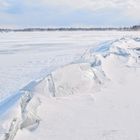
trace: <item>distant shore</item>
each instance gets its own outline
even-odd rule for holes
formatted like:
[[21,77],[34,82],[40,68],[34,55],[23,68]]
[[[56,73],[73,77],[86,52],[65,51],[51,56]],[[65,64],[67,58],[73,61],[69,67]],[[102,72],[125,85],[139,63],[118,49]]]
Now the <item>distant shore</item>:
[[88,28],[90,27],[86,28],[72,28],[74,27],[70,28],[62,28],[64,27],[60,28],[31,28],[15,29],[10,29],[0,28],[0,32],[28,32],[43,31],[140,31],[140,25],[136,26],[128,27],[116,28],[112,27],[108,28]]

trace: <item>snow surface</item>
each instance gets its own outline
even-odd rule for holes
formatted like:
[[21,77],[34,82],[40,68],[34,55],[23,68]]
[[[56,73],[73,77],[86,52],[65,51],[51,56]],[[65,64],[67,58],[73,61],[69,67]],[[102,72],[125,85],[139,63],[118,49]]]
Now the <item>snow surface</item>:
[[140,43],[139,32],[47,32],[41,33],[13,33],[1,34],[2,39],[0,43],[1,57],[4,61],[1,62],[2,69],[0,73],[2,78],[1,85],[0,118],[0,140],[12,140],[33,139],[40,140],[44,139],[55,140],[65,139],[70,140],[119,140],[140,140],[140,113],[139,109],[140,105],[139,101],[140,97],[139,92],[140,70]]

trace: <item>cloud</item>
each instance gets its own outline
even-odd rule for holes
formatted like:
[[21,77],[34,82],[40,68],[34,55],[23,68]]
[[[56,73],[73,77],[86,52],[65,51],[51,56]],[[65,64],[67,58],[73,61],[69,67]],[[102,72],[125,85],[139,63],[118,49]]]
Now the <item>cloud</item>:
[[140,18],[139,14],[138,14],[140,11],[140,0],[25,0],[21,1],[17,0],[0,0],[0,9],[9,9],[15,5],[18,7],[19,5],[19,8],[24,6],[25,10],[27,9],[25,8],[31,8],[31,9],[35,8],[39,8],[50,7],[55,9],[59,9],[59,12],[71,12],[79,10],[91,11],[92,12],[99,11],[103,12],[105,10],[118,10],[122,12],[122,14],[124,14],[128,16],[130,16],[134,18]]
[[140,0],[129,0],[126,6],[125,4],[124,6],[125,10],[124,8],[124,13],[128,16],[132,17],[130,18],[140,19],[139,12],[140,14]]
[[139,17],[140,9],[140,0],[86,0],[0,0],[0,24],[15,25],[15,24],[19,26],[52,26],[68,26],[77,25],[88,26],[92,25],[97,26],[103,26],[101,25],[110,26],[122,26],[120,25],[128,26],[134,24],[138,24],[140,21],[140,15]]
[[10,3],[5,0],[0,0],[0,10],[2,10],[6,8],[9,8],[10,7]]
[[[84,9],[88,10],[92,10],[92,11],[104,8],[111,6],[113,6],[114,3],[110,0],[35,0],[39,3],[43,5],[49,6],[57,8],[62,8],[74,10]],[[34,0],[29,0],[32,1]]]
[[139,13],[140,11],[140,0],[29,0],[27,1],[33,2],[33,1],[37,3],[38,4],[42,4],[44,6],[50,6],[55,8],[59,8],[63,10],[81,10],[90,10],[92,12],[100,10],[113,9],[119,10],[124,14],[127,16],[130,16],[134,18],[138,18],[140,19]]

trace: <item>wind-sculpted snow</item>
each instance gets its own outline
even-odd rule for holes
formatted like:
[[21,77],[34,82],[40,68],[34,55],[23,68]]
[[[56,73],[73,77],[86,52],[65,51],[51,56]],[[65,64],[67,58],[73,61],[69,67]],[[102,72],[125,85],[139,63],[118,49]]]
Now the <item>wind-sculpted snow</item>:
[[[105,140],[103,139],[112,140],[138,140],[140,137],[140,118],[139,103],[140,95],[139,97],[140,66],[140,38],[121,38],[121,39],[110,41],[100,44],[96,48],[92,48],[84,53],[80,59],[72,63],[60,67],[52,71],[45,77],[26,86],[21,91],[21,96],[20,100],[16,105],[18,109],[14,110],[14,112],[18,112],[15,117],[11,116],[9,120],[5,120],[9,127],[2,138],[5,140],[37,139],[36,140],[42,139],[57,140],[61,139],[74,140],[80,139],[81,140]],[[0,128],[4,127],[3,124]]]

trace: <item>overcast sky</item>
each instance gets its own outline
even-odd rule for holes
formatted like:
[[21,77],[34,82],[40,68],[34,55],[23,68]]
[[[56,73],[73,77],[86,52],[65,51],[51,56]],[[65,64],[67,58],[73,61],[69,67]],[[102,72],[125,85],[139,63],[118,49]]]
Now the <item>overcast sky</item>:
[[140,24],[140,0],[0,0],[0,26],[3,27],[87,27],[91,26],[93,27],[114,26],[127,26],[136,24]]

